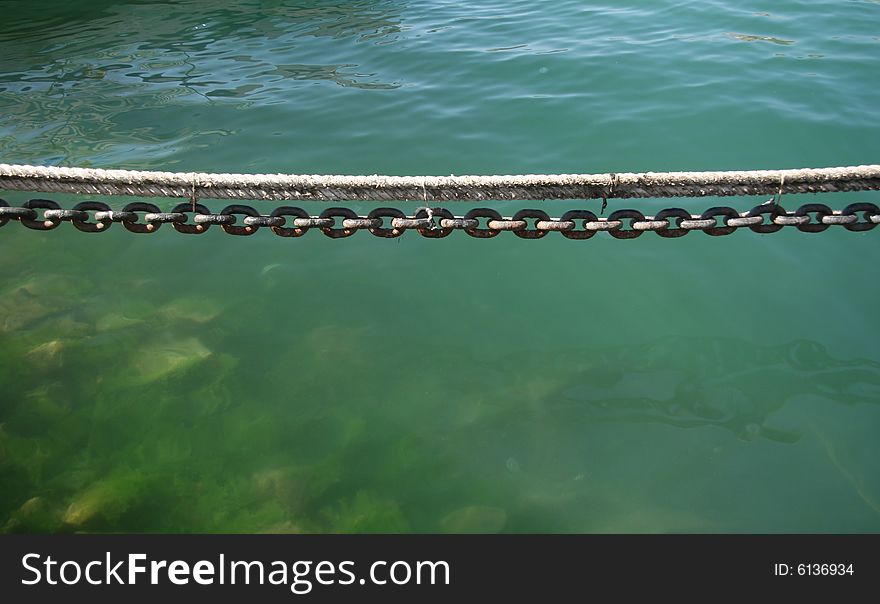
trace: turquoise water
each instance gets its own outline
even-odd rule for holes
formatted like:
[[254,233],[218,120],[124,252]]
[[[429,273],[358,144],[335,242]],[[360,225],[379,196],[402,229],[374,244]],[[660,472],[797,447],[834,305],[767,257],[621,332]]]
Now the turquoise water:
[[[0,231],[0,524],[4,531],[417,532],[880,532],[880,334],[877,232],[781,233],[620,241],[601,234],[589,240],[450,237],[436,242],[410,233],[399,239],[305,237],[181,235],[166,227],[154,235],[134,235],[120,228],[89,236],[67,225],[45,234],[9,224]],[[779,168],[877,163],[880,140],[878,72],[880,3],[869,1],[626,2],[524,1],[451,2],[95,1],[0,3],[0,162],[174,170],[367,174],[463,174]],[[879,202],[873,193],[785,197],[782,204]],[[609,201],[617,207],[706,209],[717,200]],[[551,214],[597,202],[544,203]],[[541,202],[498,202],[505,215]],[[764,198],[723,200],[745,210]],[[3,191],[10,204],[35,196]]]

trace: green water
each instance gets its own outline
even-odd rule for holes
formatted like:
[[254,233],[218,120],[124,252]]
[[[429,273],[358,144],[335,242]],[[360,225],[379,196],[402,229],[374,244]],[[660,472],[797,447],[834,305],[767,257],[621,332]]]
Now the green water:
[[[6,531],[352,532],[357,531],[880,532],[880,301],[878,232],[781,233],[619,241],[602,234],[581,243],[553,235],[533,242],[506,235],[490,240],[356,237],[334,241],[312,232],[302,239],[177,234],[167,227],[152,235],[134,235],[118,227],[96,236],[66,226],[41,234],[10,223],[0,233],[0,528]],[[876,163],[880,154],[879,3],[870,1],[625,2],[527,1],[143,1],[0,2],[0,158],[2,162],[173,170],[370,174],[463,174],[776,168]],[[878,193],[785,197],[782,204],[879,202]],[[614,207],[705,209],[718,200],[612,202]],[[595,201],[544,204],[554,214]],[[765,199],[724,200],[744,210]],[[537,203],[501,203],[504,214]],[[10,204],[34,196],[3,192]]]

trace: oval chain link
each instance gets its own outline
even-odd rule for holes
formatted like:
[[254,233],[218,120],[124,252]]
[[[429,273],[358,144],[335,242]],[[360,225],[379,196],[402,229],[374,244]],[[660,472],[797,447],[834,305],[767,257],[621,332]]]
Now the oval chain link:
[[364,229],[380,238],[397,238],[410,229],[427,238],[445,238],[458,229],[475,238],[494,238],[506,230],[523,239],[540,239],[555,231],[569,239],[582,240],[592,238],[598,231],[606,231],[615,239],[636,239],[649,230],[664,238],[679,238],[693,231],[701,231],[711,236],[724,236],[744,228],[760,233],[774,233],[788,226],[807,233],[823,232],[833,226],[842,226],[846,231],[861,232],[872,230],[880,224],[880,207],[873,203],[853,203],[838,212],[821,203],[804,204],[794,211],[787,211],[776,203],[763,203],[742,214],[727,206],[711,207],[697,216],[681,208],[667,208],[650,217],[635,209],[618,209],[605,218],[587,210],[570,210],[556,220],[542,210],[522,209],[508,219],[492,208],[474,208],[461,217],[454,216],[447,208],[419,208],[412,217],[395,208],[376,208],[363,217],[348,208],[327,208],[318,216],[312,216],[302,208],[286,206],[277,208],[267,215],[260,214],[254,207],[243,205],[230,205],[215,214],[202,204],[180,203],[166,213],[152,203],[135,202],[125,205],[121,211],[114,211],[106,203],[95,201],[79,202],[71,209],[63,209],[54,200],[32,199],[14,208],[0,198],[0,227],[16,220],[29,229],[45,231],[55,229],[63,222],[70,222],[80,231],[94,233],[108,231],[114,222],[120,222],[129,231],[136,233],[155,233],[164,223],[170,223],[176,231],[188,234],[203,234],[213,225],[219,225],[227,234],[249,236],[265,226],[280,237],[301,237],[314,227],[330,238],[347,238]]

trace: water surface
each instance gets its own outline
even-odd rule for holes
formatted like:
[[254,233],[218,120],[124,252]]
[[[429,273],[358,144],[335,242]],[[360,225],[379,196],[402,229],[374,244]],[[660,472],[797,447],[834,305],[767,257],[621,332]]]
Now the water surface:
[[[493,240],[354,237],[334,242],[314,232],[295,240],[270,236],[180,235],[167,228],[146,237],[116,229],[90,236],[67,226],[40,234],[11,223],[0,231],[0,524],[5,531],[244,531],[875,532],[880,530],[880,293],[873,269],[880,258],[876,232],[782,233],[621,241],[602,235],[580,243],[552,235],[537,242],[504,235]],[[876,119],[880,4],[869,1],[692,2],[452,1],[90,1],[72,3],[0,1],[0,162],[143,169],[350,174],[463,174],[781,168],[877,163],[880,129]],[[782,204],[879,202],[878,193],[786,197]],[[544,203],[553,215],[595,202]],[[655,211],[669,200],[610,203]],[[744,210],[765,199],[742,198],[724,201]],[[685,200],[679,205],[701,211],[715,200]],[[505,214],[537,203],[502,203]],[[11,204],[31,195],[3,192]]]

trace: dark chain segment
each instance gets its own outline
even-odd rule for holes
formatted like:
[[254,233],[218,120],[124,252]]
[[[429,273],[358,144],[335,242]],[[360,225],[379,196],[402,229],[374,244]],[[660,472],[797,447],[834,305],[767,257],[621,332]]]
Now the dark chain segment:
[[214,214],[202,204],[180,203],[166,213],[154,204],[141,202],[130,203],[117,212],[105,203],[96,201],[79,202],[71,209],[63,209],[53,200],[33,199],[13,208],[0,198],[0,228],[11,221],[17,221],[31,230],[53,230],[63,222],[71,222],[78,230],[86,232],[104,232],[118,222],[129,231],[137,233],[154,233],[166,222],[179,232],[189,234],[203,234],[215,225],[231,235],[248,236],[265,227],[281,237],[301,237],[311,229],[318,229],[330,238],[347,238],[362,230],[384,238],[396,238],[411,229],[428,238],[445,238],[457,229],[477,238],[493,238],[506,230],[523,239],[538,239],[556,231],[568,239],[589,239],[601,230],[618,239],[635,239],[649,230],[664,238],[677,238],[694,231],[701,231],[711,236],[728,235],[743,227],[759,233],[773,233],[790,226],[807,233],[823,232],[832,226],[840,226],[849,231],[859,232],[874,229],[880,222],[880,207],[872,203],[853,203],[838,212],[823,204],[809,203],[791,212],[774,203],[761,204],[742,214],[728,206],[711,207],[698,216],[680,208],[667,208],[650,217],[635,209],[620,209],[603,218],[588,210],[572,210],[555,219],[542,210],[524,209],[510,217],[503,217],[497,210],[486,208],[471,209],[462,217],[454,216],[447,208],[421,208],[412,217],[395,208],[376,208],[366,216],[359,216],[351,209],[337,207],[326,209],[318,216],[311,216],[301,208],[286,206],[277,208],[268,215],[263,215],[251,206],[233,204]]

